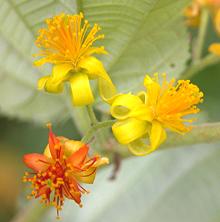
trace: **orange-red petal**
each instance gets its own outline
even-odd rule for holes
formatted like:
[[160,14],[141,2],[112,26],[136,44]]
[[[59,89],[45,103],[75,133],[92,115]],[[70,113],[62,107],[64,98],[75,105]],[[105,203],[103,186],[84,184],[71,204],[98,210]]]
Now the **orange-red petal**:
[[49,137],[48,141],[50,152],[51,155],[54,160],[58,158],[58,159],[62,158],[63,154],[63,151],[62,146],[59,139],[56,137],[52,130],[51,124],[48,124],[49,132]]
[[[78,185],[74,179],[72,179],[68,185],[66,184],[64,184],[63,190],[64,194],[68,199],[72,199],[73,200],[78,204],[82,203],[81,202],[81,193],[79,188]],[[71,186],[75,192],[71,192],[70,190],[72,190],[67,186]]]
[[71,164],[73,166],[80,166],[85,160],[87,156],[89,148],[87,145],[83,145],[80,149],[73,153],[67,160],[67,162]]
[[23,160],[27,167],[31,168],[32,169],[37,172],[41,171],[41,172],[46,170],[47,169],[49,165],[49,161],[50,161],[47,157],[41,154],[35,153],[31,153],[33,154],[28,154],[24,155]]

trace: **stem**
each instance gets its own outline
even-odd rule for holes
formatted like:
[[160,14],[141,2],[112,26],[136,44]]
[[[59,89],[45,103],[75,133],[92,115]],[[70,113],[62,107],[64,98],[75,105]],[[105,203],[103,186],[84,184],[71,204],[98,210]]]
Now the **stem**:
[[110,120],[101,122],[95,124],[90,128],[82,139],[81,142],[86,143],[90,142],[89,141],[93,136],[95,132],[102,128],[104,128],[111,127],[115,122],[115,120]]
[[200,24],[199,31],[196,44],[194,58],[194,64],[195,64],[200,61],[200,60],[202,56],[204,44],[206,36],[208,26],[209,16],[209,11],[207,9],[203,9],[202,11]]
[[86,106],[86,107],[91,123],[91,125],[95,125],[98,121],[95,114],[93,109],[91,105],[90,105]]
[[166,141],[166,142],[162,148],[162,149],[167,148],[173,148],[177,146],[183,146],[199,144],[204,143],[211,143],[220,141],[220,122],[215,122],[217,123],[208,123],[199,125],[194,127],[191,132],[187,133],[186,135],[182,135],[174,133],[170,133],[168,137],[170,138]]
[[193,65],[192,65],[187,69],[185,71],[182,75],[182,78],[186,79],[190,79],[194,76],[200,71],[212,65],[214,65],[220,62],[220,57],[213,54],[208,54],[205,58],[201,60],[197,63]]
[[[168,138],[164,144],[158,149],[158,151],[171,148],[176,148],[187,147],[187,145],[190,149],[190,145],[192,145],[204,143],[211,143],[220,141],[220,122],[216,122],[218,123],[212,123],[202,124],[194,127],[192,131],[184,135],[176,134],[178,133],[171,132],[168,134]],[[119,152],[123,157],[132,157],[131,153],[123,151],[125,150],[120,148]]]

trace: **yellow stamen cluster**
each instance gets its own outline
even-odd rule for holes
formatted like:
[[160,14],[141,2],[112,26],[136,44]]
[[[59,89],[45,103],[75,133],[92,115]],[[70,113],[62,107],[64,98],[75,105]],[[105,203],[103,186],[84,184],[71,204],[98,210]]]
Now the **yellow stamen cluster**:
[[96,23],[93,27],[89,30],[90,25],[86,19],[82,25],[83,14],[81,13],[78,15],[69,15],[61,14],[54,17],[46,20],[48,28],[39,30],[39,35],[36,41],[37,46],[42,49],[36,56],[44,57],[34,63],[37,65],[42,65],[45,63],[60,64],[64,64],[64,63],[73,65],[73,69],[77,69],[78,62],[94,53],[106,53],[103,47],[95,47],[91,45],[97,40],[104,38],[104,35],[96,35],[100,28]]
[[[200,109],[195,106],[202,102],[203,93],[199,89],[198,87],[190,82],[190,80],[179,80],[175,86],[175,79],[172,79],[169,83],[166,79],[166,74],[164,77],[161,88],[156,101],[155,101],[155,106],[151,106],[154,115],[154,119],[156,119],[167,127],[171,128],[179,132],[187,132],[192,128],[183,124],[185,122],[192,122],[194,119],[183,119],[182,117],[186,115],[198,113]],[[152,95],[152,92],[149,86],[148,93],[149,99]],[[158,76],[156,75],[153,80],[158,83]],[[150,98],[148,102],[151,102]]]

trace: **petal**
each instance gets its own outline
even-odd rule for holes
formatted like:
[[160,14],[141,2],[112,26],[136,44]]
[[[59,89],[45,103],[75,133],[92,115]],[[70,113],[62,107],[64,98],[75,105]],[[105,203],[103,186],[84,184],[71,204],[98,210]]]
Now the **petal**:
[[67,162],[71,164],[72,166],[76,166],[76,167],[81,165],[85,160],[87,156],[89,148],[88,146],[84,144],[81,148],[72,154],[67,160]]
[[38,190],[36,195],[35,198],[37,198],[43,195],[46,195],[46,197],[48,200],[49,202],[50,198],[50,195],[51,191],[49,187],[46,185],[43,186]]
[[129,144],[128,143],[128,147],[131,153],[137,156],[143,156],[148,154],[154,151],[150,145],[145,143],[143,138],[140,138],[134,141]]
[[150,139],[150,144],[148,144],[145,142],[146,138],[140,138],[134,141],[129,144],[128,145],[129,150],[135,155],[139,156],[143,156],[148,154],[156,150],[161,143],[166,139],[166,133],[162,126],[159,122],[155,121],[153,121],[151,129],[149,132],[150,136],[149,141]]
[[38,89],[40,90],[44,90],[45,88],[46,82],[47,84],[48,79],[50,79],[50,76],[45,76],[41,78],[38,80]]
[[[81,141],[71,140],[68,139],[68,138],[61,136],[59,136],[57,137],[63,146],[65,156],[68,157],[75,152],[81,147],[84,145]],[[49,144],[48,144],[45,149],[44,151],[44,155],[50,158],[52,158],[51,154],[50,153]]]
[[[144,103],[146,99],[146,94],[142,92],[141,91],[138,95],[138,96],[130,94],[126,94],[118,95],[114,100],[111,106],[111,110],[110,111],[112,116],[117,119],[122,120],[131,117],[135,117],[140,120],[152,121],[153,117],[151,109],[146,105]],[[142,100],[143,98],[144,100],[144,101]]]
[[51,124],[47,124],[47,126],[49,129],[49,135],[48,142],[50,153],[53,159],[58,159],[56,158],[61,159],[63,156],[63,151],[64,153],[62,145],[59,139],[55,135],[52,130]]
[[50,163],[50,159],[43,155],[44,154],[33,153],[32,154],[28,154],[24,155],[23,160],[26,165],[26,166],[30,168],[36,172],[42,171],[41,172],[45,171],[48,167]]
[[152,126],[150,134],[150,140],[152,149],[154,150],[159,146],[160,146],[161,142],[162,144],[166,138],[166,131],[165,131],[160,123],[156,121],[153,121],[152,124]]
[[67,157],[71,156],[74,152],[78,151],[84,144],[80,141],[72,140],[66,140],[64,143],[64,150],[66,157]]
[[141,99],[144,104],[148,103],[147,102],[147,93],[144,91],[139,91],[141,92],[137,93],[137,96]]
[[52,72],[52,76],[55,81],[66,81],[70,75],[69,72],[70,71],[73,69],[73,66],[69,64],[60,64],[58,65],[54,65],[53,68]]
[[93,165],[93,167],[98,167],[102,165],[109,164],[109,159],[106,157],[101,157],[103,158],[98,158],[97,160]]
[[130,94],[124,94],[117,96],[114,100],[111,106],[111,110],[110,111],[112,116],[117,119],[122,120],[127,118],[132,115],[130,114],[134,108],[144,104],[143,103],[142,100],[137,96]]
[[[63,191],[65,196],[69,199],[73,200],[78,204],[82,203],[81,202],[81,193],[79,189],[78,185],[74,179],[73,179],[67,184],[69,185],[65,184],[64,183],[64,187]],[[76,191],[74,192],[70,192],[69,186],[70,188],[70,186],[74,188],[73,189]]]
[[147,105],[155,107],[158,100],[158,98],[160,95],[160,85],[153,79],[148,75],[146,75],[144,81],[144,86],[146,87],[147,91],[147,96],[148,94],[147,101]]
[[146,134],[149,126],[150,125],[146,122],[148,121],[142,121],[134,118],[130,118],[126,120],[117,121],[112,127],[112,130],[114,135],[118,141],[118,142],[122,144],[126,144],[130,143],[135,140],[141,137],[145,134]]
[[84,73],[74,73],[72,77],[70,79],[71,88],[72,96],[72,100],[73,104],[77,106],[81,106],[91,104],[95,101],[94,100],[93,94],[91,89],[90,84],[88,77],[88,75]]
[[80,173],[75,176],[77,180],[78,181],[83,183],[92,184],[94,182],[96,174],[96,168],[92,167],[88,169],[88,170],[80,172]]
[[209,48],[209,52],[210,52],[218,56],[220,56],[220,44],[218,43],[214,43],[212,44],[211,44]]
[[58,65],[54,65],[53,68],[51,76],[46,76],[39,79],[38,84],[38,89],[43,90],[41,89],[45,89],[45,91],[53,93],[59,93],[63,91],[63,83],[68,79],[69,75],[69,71],[72,70],[72,66],[68,64],[62,64]]
[[[48,81],[45,81],[44,86],[44,90],[51,93],[61,93],[63,91],[64,85],[63,87],[63,82],[61,81],[56,80],[51,77],[50,77],[46,80]],[[38,83],[38,87],[40,90],[40,86],[42,85],[42,83],[44,80],[40,79]]]
[[89,57],[85,59],[80,61],[79,66],[81,68],[86,70],[88,74],[89,78],[94,79],[98,79],[98,82],[100,95],[104,101],[110,103],[112,99],[116,96],[116,89],[109,76],[105,70],[103,65],[101,61],[100,61],[94,57]]

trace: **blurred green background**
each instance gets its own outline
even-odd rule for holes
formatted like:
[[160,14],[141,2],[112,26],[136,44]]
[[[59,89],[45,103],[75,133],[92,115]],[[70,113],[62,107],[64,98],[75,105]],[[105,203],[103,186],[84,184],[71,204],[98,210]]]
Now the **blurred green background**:
[[[102,43],[109,52],[108,56],[100,57],[118,89],[123,92],[136,91],[142,88],[143,77],[147,73],[166,72],[169,78],[174,77],[179,78],[190,62],[192,41],[194,33],[187,30],[182,15],[183,9],[190,1],[186,0],[59,0],[0,0],[0,150],[0,221],[5,222],[10,221],[21,209],[26,209],[25,190],[21,180],[25,168],[22,162],[22,156],[29,152],[41,152],[47,143],[47,131],[45,124],[49,121],[53,123],[55,134],[80,140],[80,133],[84,133],[89,126],[89,122],[83,110],[79,108],[72,108],[68,95],[52,95],[37,91],[36,87],[37,79],[51,71],[49,66],[36,69],[32,64],[33,60],[32,55],[37,50],[33,44],[39,28],[44,26],[44,19],[62,12],[71,13],[84,12],[85,16],[92,24],[97,23],[101,25],[105,38]],[[95,184],[89,188],[92,192],[83,199],[84,208],[80,209],[72,202],[67,202],[62,213],[62,221],[99,222],[105,221],[130,222],[136,221],[167,222],[220,222],[220,194],[219,190],[220,178],[220,144],[200,144],[193,146],[156,152],[149,156],[140,158],[132,157],[124,161],[115,181],[109,181],[113,166],[106,167],[98,174]],[[198,116],[200,123],[209,122],[216,122],[220,120],[220,105],[219,101],[220,89],[220,63],[199,72],[191,81],[199,85],[205,95],[205,101],[201,106],[202,111]],[[108,111],[108,107],[102,105],[97,94],[96,110],[100,116],[105,116]],[[204,50],[205,56],[209,44],[217,39],[210,22],[210,29]],[[55,221],[55,211],[51,209],[40,221]]]

